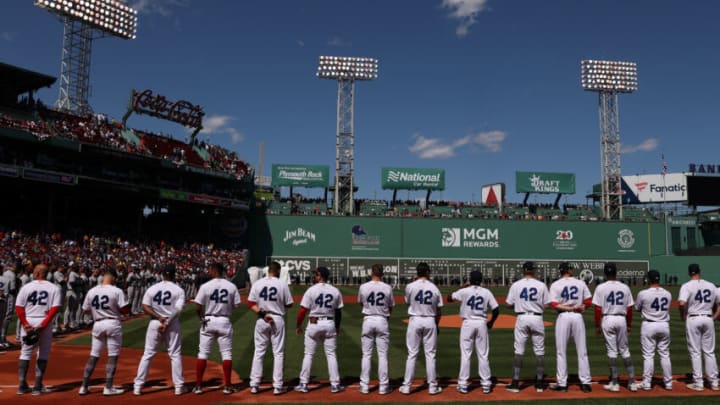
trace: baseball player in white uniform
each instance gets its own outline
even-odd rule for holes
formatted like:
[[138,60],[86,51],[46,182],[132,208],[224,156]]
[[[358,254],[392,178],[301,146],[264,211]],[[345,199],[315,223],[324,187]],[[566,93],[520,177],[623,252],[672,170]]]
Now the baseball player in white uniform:
[[[32,281],[31,275],[32,269],[29,264],[27,267],[21,269],[19,277],[16,278],[16,285],[15,294],[14,296],[11,290],[11,297],[8,301],[8,305],[15,306],[10,302],[14,302],[18,292],[21,288],[27,284]],[[16,342],[21,344],[21,331],[23,330],[22,325],[19,319],[17,319],[16,324]],[[13,307],[13,312],[15,309]]]
[[92,341],[90,356],[86,364],[83,376],[83,381],[79,390],[79,395],[87,395],[89,391],[89,381],[104,348],[107,347],[106,384],[103,390],[103,395],[110,396],[123,394],[124,390],[113,386],[113,382],[122,341],[122,331],[121,316],[128,313],[130,309],[123,291],[113,285],[117,277],[114,269],[108,268],[103,273],[103,281],[101,285],[92,288],[86,296],[82,306],[85,313],[91,314],[93,320]]
[[58,266],[56,271],[53,273],[52,280],[61,290],[61,309],[56,316],[53,321],[53,335],[61,331],[59,327],[60,323],[60,316],[64,316],[63,308],[66,304],[66,294],[67,286],[66,281],[65,270],[63,266]]
[[7,266],[0,277],[0,289],[2,292],[0,298],[0,348],[6,349],[10,347],[10,344],[8,343],[6,338],[8,329],[13,317],[15,310],[15,299],[18,289],[15,270],[14,266]]
[[142,305],[145,312],[151,317],[146,334],[144,354],[139,364],[133,390],[134,395],[141,395],[152,360],[163,343],[166,345],[171,364],[171,373],[176,395],[181,395],[187,392],[184,382],[181,352],[181,344],[182,340],[180,326],[180,314],[185,303],[185,291],[174,283],[176,269],[174,265],[166,265],[162,271],[163,281],[153,285],[146,292],[142,300]]
[[617,268],[615,263],[609,262],[604,265],[604,273],[607,281],[599,285],[594,292],[592,303],[595,307],[594,315],[596,327],[596,335],[604,337],[609,362],[610,374],[610,380],[608,384],[603,386],[604,389],[613,392],[619,392],[620,388],[618,379],[617,360],[619,354],[622,358],[628,374],[628,389],[635,393],[641,385],[635,382],[634,367],[628,345],[628,338],[631,328],[633,300],[632,293],[627,285],[616,280],[617,276]]
[[233,310],[239,308],[241,304],[241,298],[236,286],[224,278],[225,270],[223,265],[216,262],[209,265],[208,274],[212,278],[200,287],[194,301],[197,306],[197,313],[200,318],[201,324],[199,348],[196,366],[196,384],[193,390],[195,394],[202,394],[202,381],[213,342],[217,340],[220,353],[223,360],[222,364],[224,377],[223,394],[229,395],[235,392],[231,384],[232,366],[232,346],[233,328],[230,318]]
[[678,302],[682,320],[686,322],[686,331],[687,343],[693,371],[693,383],[686,385],[690,390],[704,391],[702,367],[702,360],[705,359],[705,370],[712,390],[716,391],[720,390],[720,385],[718,381],[718,368],[715,353],[715,328],[714,321],[720,317],[720,306],[714,315],[712,314],[713,306],[720,302],[714,284],[701,279],[701,271],[698,264],[689,264],[688,271],[691,280],[681,286],[678,298]]
[[268,276],[259,280],[252,284],[248,298],[248,305],[252,311],[259,315],[255,325],[254,340],[255,350],[250,375],[250,391],[253,395],[258,393],[263,374],[263,360],[269,345],[272,345],[274,361],[273,366],[273,394],[278,395],[285,393],[284,380],[285,324],[286,309],[292,306],[294,302],[288,285],[279,279],[281,265],[274,261],[270,263]]
[[38,352],[35,370],[35,383],[32,389],[32,395],[39,395],[52,391],[43,385],[42,380],[47,366],[52,340],[52,329],[49,325],[55,317],[61,306],[61,291],[55,284],[46,280],[49,270],[45,264],[35,265],[33,272],[34,281],[30,282],[19,291],[16,301],[15,308],[22,327],[21,334],[21,339],[33,331],[39,331],[39,342],[34,345],[29,345],[23,342],[20,353],[18,369],[19,378],[18,395],[26,394],[31,391],[26,381],[26,377],[31,357],[37,345]]
[[641,330],[641,344],[644,362],[643,372],[642,389],[648,391],[652,388],[651,384],[654,373],[654,357],[656,349],[660,358],[660,362],[663,373],[663,379],[665,390],[672,390],[672,370],[670,356],[670,333],[669,322],[670,318],[669,309],[672,301],[671,294],[660,286],[660,273],[656,270],[650,270],[647,276],[650,286],[646,289],[639,292],[635,304],[635,309],[641,312],[643,319]]
[[126,278],[127,294],[127,298],[131,306],[131,314],[135,315],[140,313],[141,303],[143,297],[140,294],[140,285],[142,284],[143,280],[140,274],[136,271],[137,269],[135,265],[134,265],[129,268]]
[[9,307],[14,312],[14,303],[9,303],[11,287],[14,288],[15,284],[15,279],[14,272],[10,271],[12,279],[4,274],[0,274],[0,350],[9,348],[10,344],[7,342],[5,334],[7,331],[4,327],[6,322],[9,324],[12,318],[12,316],[6,321],[6,315]]
[[65,325],[64,326],[66,330],[73,330],[79,325],[78,312],[78,308],[80,304],[78,300],[80,287],[82,289],[82,284],[80,277],[73,262],[70,265],[70,269],[67,275],[66,304],[64,318]]
[[310,380],[313,357],[318,344],[322,342],[328,365],[328,372],[331,385],[331,393],[339,393],[346,389],[341,383],[336,354],[337,336],[341,326],[343,302],[342,296],[337,288],[327,283],[331,273],[327,267],[319,267],[314,271],[315,284],[306,291],[300,303],[301,307],[297,317],[296,332],[298,336],[303,333],[302,325],[305,317],[309,314],[309,323],[305,332],[304,341],[304,355],[298,384],[293,390],[305,393],[309,391],[308,384]]
[[368,394],[373,349],[377,346],[378,360],[378,366],[379,394],[384,395],[391,392],[388,371],[388,356],[390,337],[388,321],[395,304],[393,290],[390,286],[382,281],[384,270],[381,264],[373,264],[371,272],[371,280],[361,285],[358,294],[358,302],[362,307],[363,320],[361,338],[362,355],[359,391],[364,394]]
[[585,325],[582,315],[585,308],[592,305],[591,294],[585,282],[573,277],[572,266],[567,262],[562,262],[559,267],[561,278],[553,283],[550,288],[550,294],[551,306],[559,312],[555,325],[557,358],[557,382],[550,385],[550,390],[567,392],[567,380],[568,376],[566,355],[568,340],[572,337],[575,343],[578,361],[578,372],[582,391],[587,393],[592,391],[591,386],[591,376],[586,344],[586,336]]
[[513,375],[511,383],[505,387],[507,391],[517,393],[521,390],[519,382],[523,356],[528,338],[532,341],[533,350],[536,357],[536,377],[535,386],[536,392],[543,392],[544,388],[543,382],[544,374],[544,349],[545,327],[543,319],[544,311],[550,303],[550,295],[547,286],[535,278],[536,267],[534,262],[528,261],[523,264],[524,277],[511,285],[506,300],[506,305],[512,308],[516,315],[516,321],[514,329],[514,348]]
[[[474,347],[478,358],[478,367],[483,393],[487,394],[491,393],[491,371],[488,358],[489,352],[489,340],[488,333],[499,315],[499,306],[493,295],[488,289],[481,287],[482,275],[481,271],[471,271],[469,279],[469,285],[448,295],[448,303],[455,302],[460,302],[460,315],[463,319],[460,335],[460,343],[461,361],[457,387],[457,391],[463,394],[468,394],[471,360]],[[488,309],[492,310],[492,317],[488,320]]]
[[421,262],[416,266],[417,280],[407,285],[405,292],[405,301],[408,305],[408,313],[410,318],[406,335],[406,342],[408,353],[403,383],[399,390],[404,395],[410,394],[415,371],[416,360],[422,343],[425,352],[426,374],[429,395],[436,395],[443,391],[438,384],[436,377],[436,366],[435,362],[436,356],[438,326],[442,315],[441,311],[443,300],[440,292],[436,285],[429,280],[430,270],[428,263]]

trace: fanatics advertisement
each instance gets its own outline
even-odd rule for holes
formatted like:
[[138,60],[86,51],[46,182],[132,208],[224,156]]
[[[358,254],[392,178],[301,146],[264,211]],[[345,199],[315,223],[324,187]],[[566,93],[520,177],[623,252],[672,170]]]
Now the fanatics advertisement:
[[645,175],[625,176],[622,177],[622,204],[628,204],[656,203],[669,202],[685,202],[688,200],[687,193],[687,182],[685,173],[668,173],[663,176],[662,174]]

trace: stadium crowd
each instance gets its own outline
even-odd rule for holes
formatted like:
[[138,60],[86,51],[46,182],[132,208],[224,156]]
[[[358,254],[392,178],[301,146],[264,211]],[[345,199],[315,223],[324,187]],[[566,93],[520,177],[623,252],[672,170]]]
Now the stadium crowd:
[[[101,282],[103,271],[109,267],[118,273],[117,286],[124,291],[133,305],[131,314],[142,314],[140,299],[148,287],[162,280],[161,269],[167,265],[173,265],[177,268],[176,281],[189,298],[195,295],[198,286],[206,279],[205,271],[211,262],[220,262],[225,264],[231,277],[244,266],[249,253],[246,249],[221,249],[211,244],[189,243],[175,245],[161,241],[157,242],[134,242],[115,236],[85,235],[78,238],[65,237],[59,233],[49,234],[30,234],[15,230],[0,231],[0,260],[2,264],[4,277],[15,277],[15,291],[30,281],[34,265],[41,263],[47,264],[50,270],[48,279],[60,287],[66,299],[54,325],[55,333],[83,327],[89,320],[80,313],[79,306],[88,290]],[[14,311],[8,311],[5,318],[9,324]],[[0,348],[7,347],[7,341],[1,341]],[[7,331],[7,324],[1,329]]]
[[[28,111],[23,118],[0,112],[0,127],[29,132],[42,141],[52,138],[61,138],[83,143],[95,144],[129,153],[168,160],[179,166],[188,164],[233,175],[240,179],[253,174],[250,166],[239,158],[235,152],[204,142],[196,142],[193,146],[168,136],[146,131],[131,130],[131,137],[123,136],[123,124],[100,114],[86,117],[76,116],[38,107],[37,111]],[[196,149],[206,153],[207,159],[202,158]]]
[[[572,220],[583,221],[602,221],[602,215],[598,207],[574,204],[566,204],[562,206],[556,207],[551,204],[537,204],[505,203],[502,208],[496,205],[488,205],[476,202],[432,201],[426,203],[415,200],[399,200],[394,203],[385,200],[371,199],[355,199],[356,215],[363,216],[406,217],[429,218],[459,218],[497,220],[521,220],[544,221]],[[324,200],[320,198],[305,198],[296,196],[292,199],[284,198],[274,201],[264,201],[265,212],[270,215],[333,215],[330,205]],[[659,218],[646,208],[625,207],[625,221],[654,221]]]

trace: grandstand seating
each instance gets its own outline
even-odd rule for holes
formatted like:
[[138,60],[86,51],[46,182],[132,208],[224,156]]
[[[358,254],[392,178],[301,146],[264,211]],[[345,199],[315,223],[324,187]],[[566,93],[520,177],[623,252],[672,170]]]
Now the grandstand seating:
[[359,209],[359,215],[364,216],[386,216],[388,209],[388,202],[380,200],[381,201],[362,201],[358,203]]
[[138,130],[124,129],[119,122],[109,121],[104,116],[82,117],[47,109],[27,110],[3,107],[0,111],[0,127],[28,132],[34,135],[40,140],[54,138],[107,147],[129,153],[145,155],[168,160],[178,165],[186,164],[232,174],[239,179],[252,174],[250,167],[232,152],[218,146],[202,143],[191,145],[172,138]]

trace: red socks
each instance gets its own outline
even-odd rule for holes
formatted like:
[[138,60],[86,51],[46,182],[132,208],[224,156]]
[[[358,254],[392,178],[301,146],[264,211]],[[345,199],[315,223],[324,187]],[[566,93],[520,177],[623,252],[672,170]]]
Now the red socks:
[[[201,386],[204,374],[207,364],[207,360],[197,359],[196,366],[196,385]],[[231,386],[232,360],[224,360],[222,365],[224,376],[225,383],[223,384],[226,386]]]
[[207,360],[205,360],[197,359],[196,366],[196,384],[197,386],[201,386],[203,378],[204,373],[207,365]]
[[232,361],[233,360],[224,360],[222,365],[223,367],[224,376],[225,380],[225,386],[230,386],[231,384]]

